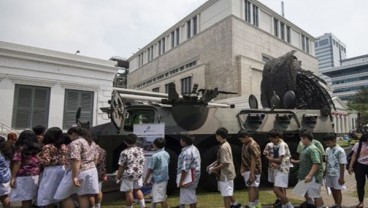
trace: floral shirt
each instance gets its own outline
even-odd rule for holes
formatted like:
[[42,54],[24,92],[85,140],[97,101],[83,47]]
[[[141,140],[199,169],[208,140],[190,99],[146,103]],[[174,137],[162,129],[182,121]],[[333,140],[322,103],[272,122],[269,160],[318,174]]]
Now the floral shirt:
[[256,159],[255,174],[260,174],[261,172],[262,167],[261,160],[261,151],[259,145],[252,139],[250,139],[247,143],[243,144],[242,148],[241,163],[241,173],[250,171],[251,161],[252,159]]
[[[273,148],[274,144],[271,142],[267,143],[267,144],[264,149],[263,154],[265,156],[273,157]],[[273,169],[274,169],[271,164],[268,164],[268,174],[271,175],[273,174]]]
[[68,149],[66,145],[62,144],[60,148],[57,148],[55,145],[51,144],[47,144],[43,146],[41,151],[38,155],[40,162],[44,167],[52,166],[56,166],[65,165],[67,162]]
[[71,142],[68,146],[68,150],[69,160],[74,159],[80,161],[80,171],[88,170],[96,167],[95,164],[96,158],[97,160],[98,155],[96,151],[96,145],[93,141],[91,145],[90,146],[86,139],[79,137],[79,138]]
[[317,183],[321,183],[322,181],[324,169],[322,163],[322,155],[318,147],[311,143],[310,145],[305,146],[305,148],[301,151],[300,156],[298,174],[298,179],[302,180],[306,179],[305,178],[309,173],[314,163],[318,165],[318,169],[314,175],[315,178]]
[[0,152],[0,184],[1,184],[9,182],[10,178],[10,172],[8,160],[7,162],[5,158]]
[[343,148],[342,148],[338,145],[335,146],[331,148],[329,146],[326,150],[326,163],[327,161],[326,168],[326,172],[328,176],[334,176],[339,177],[340,175],[340,164],[347,164],[346,155],[346,154]]
[[199,182],[201,167],[201,159],[200,154],[198,150],[194,145],[190,145],[183,148],[178,158],[177,172],[178,176],[183,170],[187,172],[192,171],[194,178],[193,183],[192,183],[184,188],[194,189],[197,188]]
[[123,171],[122,176],[123,179],[132,180],[137,180],[141,178],[143,174],[145,158],[144,156],[143,149],[139,147],[135,146],[126,149],[121,152],[118,164],[123,167]]
[[290,167],[290,160],[291,156],[289,148],[287,144],[281,139],[279,144],[273,146],[274,153],[277,152],[277,154],[273,154],[279,156],[276,158],[283,156],[283,158],[280,165],[277,168],[279,171],[285,173],[289,173]]
[[98,145],[96,145],[96,148],[98,155],[96,166],[98,174],[99,181],[102,181],[104,178],[106,174],[106,151]]
[[35,155],[31,155],[22,157],[22,154],[20,150],[16,151],[13,157],[12,162],[20,162],[20,168],[16,175],[17,177],[28,176],[35,176],[40,174],[41,170],[40,166],[40,162],[37,156]]

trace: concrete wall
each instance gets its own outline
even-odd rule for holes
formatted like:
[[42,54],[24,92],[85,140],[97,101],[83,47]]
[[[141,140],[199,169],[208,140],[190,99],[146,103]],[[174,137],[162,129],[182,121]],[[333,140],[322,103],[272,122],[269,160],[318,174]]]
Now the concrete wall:
[[[198,87],[203,88],[211,88],[218,87],[222,90],[236,90],[237,86],[232,82],[237,72],[233,70],[234,66],[231,57],[231,23],[230,18],[228,18],[216,24],[216,26],[210,28],[192,38],[191,40],[184,43],[149,63],[145,65],[140,69],[128,74],[128,88],[134,88],[135,84],[157,75],[168,71],[191,61],[196,60],[198,66],[204,65],[205,69],[200,67],[191,70],[191,74],[198,69],[205,72],[200,72],[199,77],[195,77],[195,79],[204,80],[205,86],[201,85]],[[150,90],[156,85],[161,86],[171,81],[166,79],[152,84],[141,89]],[[180,85],[177,85],[177,91],[181,90]],[[178,78],[172,78],[169,80],[175,80]]]

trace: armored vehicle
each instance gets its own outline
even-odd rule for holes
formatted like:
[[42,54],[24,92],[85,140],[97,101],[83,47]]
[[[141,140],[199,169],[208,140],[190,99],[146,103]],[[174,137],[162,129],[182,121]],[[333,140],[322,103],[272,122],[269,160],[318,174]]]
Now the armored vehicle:
[[[217,89],[199,89],[195,84],[191,93],[180,95],[176,92],[175,85],[170,85],[168,94],[119,88],[114,88],[110,103],[112,107],[107,110],[113,122],[90,129],[92,133],[100,137],[100,143],[108,152],[108,171],[112,172],[117,169],[119,154],[124,148],[123,141],[125,135],[132,133],[134,124],[142,123],[165,124],[165,136],[167,143],[166,151],[171,155],[170,168],[170,179],[168,189],[168,194],[176,188],[175,182],[177,157],[181,150],[180,141],[181,135],[186,134],[193,135],[195,139],[194,145],[200,150],[202,161],[202,173],[200,185],[209,190],[216,191],[217,187],[216,178],[205,172],[205,167],[215,160],[218,147],[214,134],[217,129],[221,127],[228,128],[230,137],[228,140],[232,147],[234,162],[237,173],[239,173],[241,146],[237,134],[240,129],[246,129],[250,131],[263,150],[268,141],[267,134],[272,128],[278,128],[284,132],[284,139],[289,145],[293,158],[297,159],[296,149],[300,140],[298,134],[303,129],[311,130],[317,138],[321,138],[324,134],[333,132],[333,127],[331,115],[332,102],[330,96],[321,84],[322,80],[310,72],[301,69],[300,64],[292,51],[281,57],[276,58],[265,64],[263,75],[261,100],[263,108],[259,108],[257,98],[253,95],[248,96],[249,108],[239,108],[231,103],[215,102],[214,99],[220,94],[235,94],[231,92],[221,91]],[[243,187],[244,183],[239,174],[234,183],[237,189]],[[291,183],[296,181],[297,166],[291,169]],[[267,178],[267,167],[266,160],[262,160],[264,164],[262,178]]]

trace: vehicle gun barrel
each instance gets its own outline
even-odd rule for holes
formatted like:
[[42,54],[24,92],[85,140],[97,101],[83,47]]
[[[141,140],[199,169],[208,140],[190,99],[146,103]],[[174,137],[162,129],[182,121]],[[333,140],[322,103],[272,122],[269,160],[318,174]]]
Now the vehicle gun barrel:
[[[168,94],[166,93],[151,92],[149,91],[137,90],[122,88],[118,88],[114,87],[113,90],[118,92],[120,93],[129,94],[145,96],[145,95],[148,96],[163,98],[168,98]],[[181,94],[179,97],[182,98]]]

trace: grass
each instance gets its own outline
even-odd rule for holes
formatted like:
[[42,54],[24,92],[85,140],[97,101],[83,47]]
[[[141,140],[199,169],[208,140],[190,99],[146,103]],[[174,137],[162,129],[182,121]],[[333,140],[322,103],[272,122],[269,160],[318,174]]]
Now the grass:
[[[197,207],[202,207],[206,208],[215,207],[223,207],[223,199],[218,192],[210,192],[200,191],[197,194]],[[273,194],[272,189],[261,189],[259,194],[260,196],[260,202],[264,205],[273,204],[276,199],[275,195]],[[234,196],[238,202],[244,205],[248,202],[248,192],[245,190],[239,190],[234,192]],[[168,197],[168,201],[169,207],[174,207],[179,205],[179,196],[180,195],[176,194]],[[109,203],[105,203],[103,207],[110,208],[114,208],[121,207],[126,203],[122,200],[117,200]],[[303,202],[299,200],[290,199],[293,204],[299,204]],[[149,202],[145,207],[150,207]]]
[[349,141],[345,140],[339,140],[338,139],[337,144],[342,147],[347,147],[351,145],[352,145],[351,142],[352,141],[354,140]]

